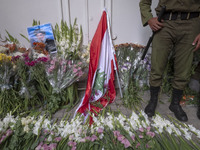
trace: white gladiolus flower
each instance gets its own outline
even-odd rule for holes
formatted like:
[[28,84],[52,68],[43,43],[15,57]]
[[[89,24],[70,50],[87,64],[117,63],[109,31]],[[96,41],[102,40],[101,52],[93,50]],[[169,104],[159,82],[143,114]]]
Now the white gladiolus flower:
[[[8,113],[6,117],[3,119],[4,127],[7,128],[9,124],[10,123],[11,123],[15,124],[16,122],[14,118],[11,114],[12,113]],[[13,126],[14,125],[9,126],[12,128]]]
[[51,142],[52,140],[52,136],[50,135],[47,140],[47,141]]
[[190,132],[185,133],[184,135],[187,140],[191,140],[192,138],[192,133]]
[[30,130],[30,129],[27,124],[25,127],[24,125],[24,130],[27,134]]
[[174,131],[176,134],[180,136],[181,134],[180,130],[176,128],[175,127]]
[[168,133],[171,134],[172,134],[172,128],[171,127],[167,127],[165,128]]
[[192,125],[188,125],[190,130],[193,132],[197,132],[197,129]]
[[101,139],[105,136],[104,135],[102,132],[99,136],[100,140]]
[[2,121],[0,121],[0,133],[3,129],[4,125]]

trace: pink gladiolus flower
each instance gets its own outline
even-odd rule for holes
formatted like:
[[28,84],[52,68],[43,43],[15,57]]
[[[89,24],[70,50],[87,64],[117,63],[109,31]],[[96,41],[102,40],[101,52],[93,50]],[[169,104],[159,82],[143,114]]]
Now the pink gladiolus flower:
[[127,148],[132,145],[130,143],[128,140],[129,139],[125,139],[120,143],[124,144],[124,147]]
[[6,136],[10,136],[11,135],[13,131],[10,129],[6,131]]
[[96,135],[92,135],[91,140],[92,142],[98,139]]
[[139,135],[139,138],[144,138],[143,135]]
[[113,131],[115,137],[117,137],[121,134],[120,133],[119,131]]
[[142,144],[139,143],[137,143],[136,148],[137,148]]
[[57,144],[55,143],[51,143],[49,146],[50,150],[55,150],[57,146]]
[[152,137],[152,139],[155,135],[155,133],[150,131],[146,133],[148,135]]
[[87,141],[85,140],[87,139],[84,138],[80,139],[80,142],[84,142],[83,143]]
[[135,141],[135,136],[133,136],[135,135],[131,136],[132,140]]
[[141,132],[144,132],[144,128],[139,128],[140,133]]
[[64,65],[63,68],[63,72],[67,71],[66,70],[66,65]]
[[103,133],[104,130],[102,128],[98,128],[97,132],[99,133]]
[[83,72],[81,71],[80,72],[79,70],[78,75],[80,78],[83,74]]
[[88,136],[84,138],[87,140],[91,140],[90,136]]
[[61,137],[57,137],[53,140],[57,142],[61,141],[62,138]]
[[120,141],[122,141],[126,138],[122,135],[120,135],[116,138]]
[[42,148],[43,142],[40,142],[40,143],[36,148],[35,150],[40,150]]
[[69,140],[73,140],[74,136],[75,135],[70,135],[69,138]]
[[151,127],[149,125],[147,128],[148,133],[150,131]]
[[70,141],[69,140],[68,145],[73,147],[76,146],[76,142]]
[[49,150],[49,148],[47,144],[45,144],[41,147],[45,150]]
[[73,73],[77,73],[78,70],[75,68],[73,68]]
[[68,65],[71,65],[73,63],[70,61],[68,61]]
[[73,146],[71,150],[76,150],[76,146]]

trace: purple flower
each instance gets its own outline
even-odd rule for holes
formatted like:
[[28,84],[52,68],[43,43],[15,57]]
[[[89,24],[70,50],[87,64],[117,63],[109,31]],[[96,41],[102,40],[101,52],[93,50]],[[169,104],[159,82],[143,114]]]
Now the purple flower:
[[136,148],[137,148],[142,144],[139,143],[137,143]]
[[11,135],[13,131],[10,129],[9,128],[6,132],[6,136],[10,136]]
[[122,142],[125,138],[123,135],[119,135],[117,138],[118,140]]
[[139,138],[144,138],[143,135],[139,135]]
[[68,145],[73,147],[76,146],[76,142],[70,141],[69,140]]
[[149,125],[147,128],[148,133],[150,131],[151,127]]
[[48,58],[46,57],[41,57],[37,59],[37,61],[46,62],[48,61]]
[[77,73],[78,70],[75,68],[73,68],[73,73]]
[[119,131],[113,131],[115,137],[117,137],[121,134],[120,133]]
[[62,138],[61,137],[57,137],[53,140],[57,142],[61,141]]
[[150,131],[146,133],[148,135],[153,138],[155,135],[155,133]]
[[27,56],[23,59],[25,59],[25,61],[29,61],[31,59]]
[[12,61],[15,61],[19,59],[20,57],[18,54],[17,56],[13,56],[12,59]]
[[135,136],[133,136],[135,135],[131,136],[132,140],[135,141]]
[[87,139],[84,138],[80,139],[80,142],[84,142],[83,143],[87,141],[85,140]]
[[57,144],[55,143],[51,143],[49,146],[50,150],[55,150],[57,146]]
[[32,61],[30,62],[26,62],[24,63],[28,66],[34,66],[36,62],[37,61]]
[[96,135],[92,135],[91,140],[92,142],[98,139]]
[[87,140],[91,140],[90,136],[88,136],[84,138]]
[[40,142],[40,143],[36,148],[35,150],[40,150],[42,148],[43,142]]
[[140,133],[141,132],[144,132],[144,128],[139,128]]
[[79,71],[78,74],[79,78],[80,77],[84,74],[82,71]]
[[76,146],[73,146],[71,150],[76,150]]
[[103,133],[104,130],[102,128],[98,128],[97,132],[99,133]]
[[130,143],[128,140],[128,139],[125,138],[124,141],[123,139],[121,143],[124,144],[124,147],[127,148],[132,145]]
[[149,64],[147,64],[147,70],[150,71],[151,71],[151,65]]

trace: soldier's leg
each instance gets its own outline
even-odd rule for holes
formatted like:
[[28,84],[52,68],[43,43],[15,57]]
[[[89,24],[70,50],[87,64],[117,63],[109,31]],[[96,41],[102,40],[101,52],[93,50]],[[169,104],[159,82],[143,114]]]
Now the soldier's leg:
[[188,119],[186,114],[183,110],[179,103],[182,97],[183,91],[188,82],[190,78],[191,73],[191,69],[193,58],[193,51],[195,46],[192,45],[193,42],[197,34],[200,33],[200,19],[198,18],[199,19],[184,20],[186,21],[181,20],[176,22],[178,26],[177,26],[176,30],[177,38],[175,45],[175,50],[174,59],[175,57],[174,64],[174,79],[172,84],[173,88],[172,100],[170,105],[169,108],[175,114],[176,118],[180,120],[181,121],[187,121]]
[[155,34],[152,45],[151,64],[150,84],[150,100],[148,104],[145,108],[145,113],[150,117],[151,117],[155,114],[155,110],[157,105],[158,99],[158,95],[162,81],[162,76],[163,74],[168,61],[168,57],[172,48],[173,48],[173,43],[171,38],[170,33],[167,27],[165,27],[160,31]]

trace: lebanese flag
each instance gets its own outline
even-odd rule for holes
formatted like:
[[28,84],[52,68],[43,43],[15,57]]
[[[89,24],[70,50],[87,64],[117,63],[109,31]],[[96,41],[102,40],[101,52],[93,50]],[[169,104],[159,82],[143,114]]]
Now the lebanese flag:
[[110,35],[110,32],[108,26],[107,16],[106,11],[103,11],[103,13],[94,36],[91,43],[90,48],[90,59],[88,75],[87,85],[85,94],[81,101],[81,103],[77,109],[75,114],[78,113],[82,114],[87,117],[89,113],[93,114],[99,113],[102,109],[108,105],[108,104],[113,102],[116,96],[116,94],[114,82],[114,49]]

